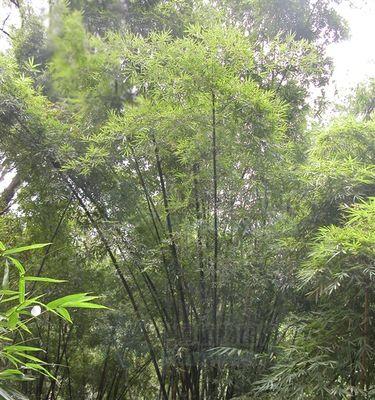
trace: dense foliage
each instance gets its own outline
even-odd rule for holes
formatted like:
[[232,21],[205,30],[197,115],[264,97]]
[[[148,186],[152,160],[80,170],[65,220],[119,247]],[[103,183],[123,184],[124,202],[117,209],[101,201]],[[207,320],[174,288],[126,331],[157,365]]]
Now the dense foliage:
[[[14,388],[9,386],[9,382],[16,381],[26,382],[34,380],[32,373],[38,373],[42,376],[57,380],[49,371],[47,360],[36,357],[45,350],[39,347],[31,346],[30,342],[37,339],[32,337],[28,339],[24,335],[32,335],[31,326],[45,312],[56,315],[68,322],[73,322],[68,309],[73,308],[82,308],[99,309],[105,307],[91,302],[98,297],[82,293],[68,295],[43,303],[45,292],[35,296],[36,283],[61,283],[65,281],[46,277],[26,275],[26,271],[23,265],[16,257],[20,253],[48,246],[50,244],[39,244],[7,249],[0,241],[0,256],[3,263],[4,273],[2,285],[0,302],[1,312],[1,334],[0,338],[1,346],[0,357],[2,364],[11,366],[13,368],[5,368],[0,373],[0,395],[4,400],[21,399],[26,398]],[[10,266],[16,270],[16,279],[11,272]]]
[[[52,243],[41,262],[33,253],[26,258],[30,276],[69,281],[69,291],[99,294],[110,311],[80,314],[70,326],[67,311],[55,311],[67,321],[51,318],[44,324],[30,324],[30,335],[46,352],[40,366],[51,365],[50,371],[15,386],[19,392],[34,400],[213,399],[370,399],[375,390],[373,315],[374,311],[375,131],[373,81],[360,85],[339,117],[325,124],[318,119],[325,107],[324,89],[329,82],[333,64],[324,52],[328,44],[346,37],[346,24],[335,11],[335,0],[160,1],[90,1],[50,2],[44,23],[24,1],[10,1],[21,20],[21,27],[8,32],[12,47],[0,56],[0,177],[5,182],[0,197],[0,236],[8,248],[24,243]],[[65,285],[57,285],[52,296],[66,298]]]

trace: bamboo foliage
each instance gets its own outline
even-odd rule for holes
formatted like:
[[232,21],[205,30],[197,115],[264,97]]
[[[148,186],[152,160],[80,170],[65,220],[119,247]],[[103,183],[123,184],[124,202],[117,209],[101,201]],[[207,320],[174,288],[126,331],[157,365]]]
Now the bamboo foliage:
[[[33,273],[21,277],[20,294],[29,279],[35,289],[44,272],[54,270],[56,279],[72,281],[86,292],[101,292],[112,311],[80,320],[73,330],[51,320],[35,329],[35,334],[48,348],[44,362],[53,364],[58,383],[39,376],[37,383],[24,383],[23,392],[38,400],[76,399],[115,400],[148,398],[198,400],[244,398],[328,398],[359,398],[372,394],[372,253],[371,218],[374,175],[373,164],[374,123],[371,116],[340,118],[333,125],[306,133],[307,88],[313,83],[322,86],[328,73],[326,62],[313,40],[280,33],[272,36],[269,28],[256,38],[248,23],[234,27],[231,21],[244,5],[227,3],[216,12],[231,15],[225,22],[212,16],[200,19],[207,4],[192,3],[199,23],[187,24],[184,32],[155,30],[144,36],[129,32],[104,32],[93,29],[91,15],[69,11],[78,7],[74,2],[51,9],[51,28],[43,45],[46,59],[21,61],[23,41],[15,41],[13,54],[0,56],[0,155],[7,170],[15,167],[17,184],[12,193],[18,209],[6,206],[0,234],[31,239],[47,238],[51,243],[42,260],[29,259]],[[177,9],[187,12],[181,2],[156,2],[148,7],[174,16]],[[70,321],[65,305],[51,302],[55,313]],[[12,218],[20,221],[9,235]],[[343,220],[344,206],[349,209],[350,218]],[[351,207],[362,197],[369,202]]]

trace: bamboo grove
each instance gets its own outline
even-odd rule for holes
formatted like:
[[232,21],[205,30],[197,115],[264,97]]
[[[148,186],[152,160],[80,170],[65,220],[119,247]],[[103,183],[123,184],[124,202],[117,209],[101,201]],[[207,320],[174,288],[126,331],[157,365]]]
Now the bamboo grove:
[[[328,44],[343,39],[348,31],[344,22],[335,11],[333,1],[167,1],[93,1],[49,2],[44,23],[27,2],[8,2],[22,24],[6,33],[12,46],[0,56],[0,176],[9,179],[0,196],[0,240],[9,247],[30,243],[52,243],[43,254],[33,253],[21,256],[35,277],[52,276],[69,283],[40,289],[47,298],[75,292],[95,293],[109,310],[74,312],[72,323],[46,315],[30,327],[33,343],[46,350],[39,355],[54,378],[42,373],[12,385],[27,398],[38,400],[208,399],[371,399],[375,392],[373,313],[374,289],[375,154],[374,81],[361,84],[334,119],[322,121],[332,65],[325,53]],[[312,104],[312,86],[318,94]]]

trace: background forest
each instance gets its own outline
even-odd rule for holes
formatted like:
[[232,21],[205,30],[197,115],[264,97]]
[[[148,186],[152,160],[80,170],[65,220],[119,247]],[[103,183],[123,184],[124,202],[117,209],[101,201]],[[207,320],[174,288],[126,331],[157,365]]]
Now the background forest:
[[[330,81],[333,65],[326,53],[327,46],[348,36],[347,24],[334,8],[341,0],[92,0],[50,1],[45,15],[36,14],[26,0],[3,1],[19,14],[21,26],[13,29],[0,28],[12,45],[0,58],[0,275],[4,275],[0,306],[0,399],[91,400],[339,399],[375,399],[374,329],[375,283],[375,79],[362,83],[333,117],[327,117],[325,90]],[[97,308],[92,293],[110,310],[74,310],[78,308]],[[33,301],[50,312],[39,314],[38,308],[27,311]],[[34,243],[52,243],[41,248],[20,248]],[[11,300],[24,304],[8,311]],[[73,303],[69,293],[80,293]],[[7,345],[7,340],[29,346]]]

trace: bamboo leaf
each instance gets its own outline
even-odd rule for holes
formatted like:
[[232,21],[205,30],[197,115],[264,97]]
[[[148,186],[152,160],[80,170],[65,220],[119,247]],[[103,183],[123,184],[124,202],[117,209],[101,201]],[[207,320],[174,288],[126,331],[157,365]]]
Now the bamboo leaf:
[[21,247],[9,249],[4,251],[3,255],[7,255],[12,254],[23,252],[25,251],[39,249],[52,244],[50,243],[46,243],[44,244],[35,244]]

